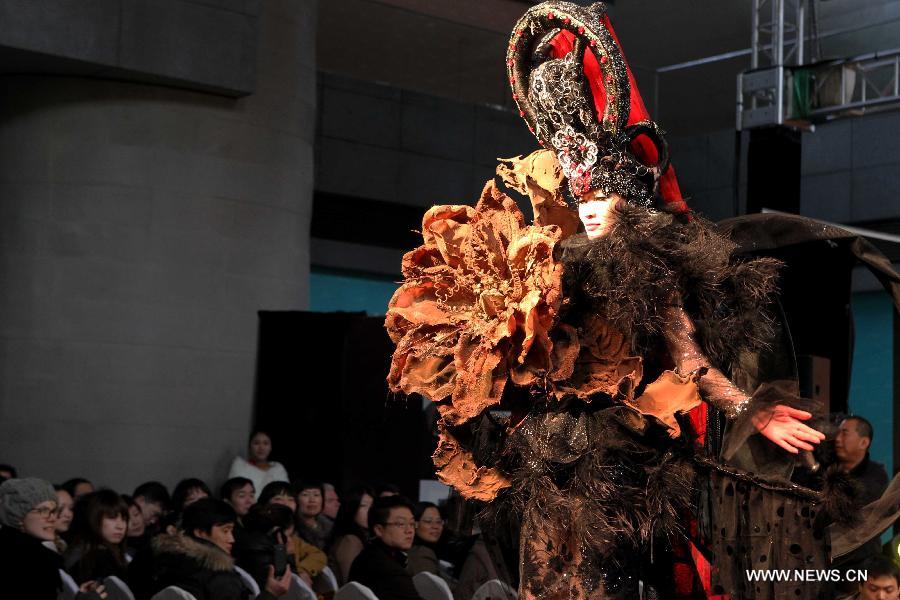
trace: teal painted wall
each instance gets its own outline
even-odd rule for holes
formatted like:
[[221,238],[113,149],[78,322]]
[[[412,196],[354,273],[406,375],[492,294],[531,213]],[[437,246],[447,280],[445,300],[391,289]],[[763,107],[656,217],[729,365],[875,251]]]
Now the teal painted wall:
[[890,476],[893,472],[893,338],[893,310],[890,297],[884,292],[854,293],[851,302],[855,331],[855,342],[849,404],[851,412],[867,418],[874,425],[875,435],[870,453],[873,459],[884,464]]
[[310,310],[315,312],[364,311],[371,316],[384,315],[389,301],[399,284],[388,277],[382,277],[337,270],[313,269],[310,274]]

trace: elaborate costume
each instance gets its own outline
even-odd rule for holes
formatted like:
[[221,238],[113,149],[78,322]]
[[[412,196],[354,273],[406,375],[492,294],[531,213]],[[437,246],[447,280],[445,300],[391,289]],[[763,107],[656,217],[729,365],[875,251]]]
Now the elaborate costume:
[[[584,8],[565,2],[546,2],[530,9],[512,31],[507,64],[514,100],[545,150],[502,162],[497,171],[506,186],[531,198],[534,220],[529,226],[515,202],[489,180],[476,206],[436,206],[425,214],[422,229],[424,244],[403,257],[404,282],[390,302],[385,326],[397,346],[388,380],[393,390],[421,394],[438,404],[441,438],[434,458],[439,478],[468,498],[489,503],[486,513],[501,530],[519,529],[520,598],[637,598],[641,587],[648,597],[699,597],[727,593],[733,598],[818,598],[824,589],[813,583],[747,581],[746,569],[822,569],[829,563],[827,527],[839,511],[827,504],[838,477],[826,496],[788,483],[792,452],[810,448],[824,436],[802,424],[811,406],[797,395],[781,352],[782,328],[772,304],[779,262],[764,258],[738,258],[736,244],[689,211],[680,194],[662,131],[649,118],[602,4]],[[579,216],[566,202],[573,199],[587,231],[579,234]]]

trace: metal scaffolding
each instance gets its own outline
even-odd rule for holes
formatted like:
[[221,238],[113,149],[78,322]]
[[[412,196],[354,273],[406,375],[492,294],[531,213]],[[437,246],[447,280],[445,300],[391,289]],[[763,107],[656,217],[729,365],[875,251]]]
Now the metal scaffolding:
[[[809,123],[846,116],[855,116],[868,111],[900,107],[900,49],[878,52],[850,58],[818,62],[818,32],[815,14],[816,0],[753,0],[751,68],[737,76],[737,130],[776,125]],[[811,57],[808,48],[814,49]]]

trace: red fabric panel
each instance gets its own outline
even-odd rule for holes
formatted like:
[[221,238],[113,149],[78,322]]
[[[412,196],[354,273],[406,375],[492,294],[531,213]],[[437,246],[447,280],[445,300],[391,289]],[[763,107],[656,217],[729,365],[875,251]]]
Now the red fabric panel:
[[[597,115],[602,119],[607,103],[607,96],[604,82],[599,64],[593,52],[585,52],[584,71],[592,94]],[[670,166],[660,179],[660,195],[666,204],[672,205],[678,212],[687,212],[688,208],[684,200],[673,168]],[[642,98],[632,71],[626,60],[626,66],[630,87],[630,111],[627,122],[627,127],[651,118]],[[645,164],[655,164],[658,160],[658,154],[655,146],[651,140],[644,136],[640,136],[630,144],[630,151]],[[571,52],[574,46],[575,35],[571,31],[564,30],[551,41],[551,57],[560,59]],[[623,55],[622,47],[607,15],[603,15],[602,22],[610,32]]]

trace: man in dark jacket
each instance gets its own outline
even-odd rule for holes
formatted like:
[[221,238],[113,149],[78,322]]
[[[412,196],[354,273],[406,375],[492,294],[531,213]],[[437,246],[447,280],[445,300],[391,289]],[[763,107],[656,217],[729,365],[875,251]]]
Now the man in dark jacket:
[[375,537],[363,550],[352,563],[349,574],[349,580],[358,582],[370,588],[380,600],[421,600],[411,577],[406,569],[406,552],[411,548],[414,538],[416,523],[413,512],[413,505],[403,497],[398,496],[376,497],[369,511],[368,518],[369,530]]
[[[888,485],[888,477],[884,466],[870,459],[869,452],[874,433],[871,423],[865,418],[858,416],[849,416],[841,423],[835,439],[835,453],[840,467],[858,486],[859,495],[856,499],[856,507],[860,508],[879,498]],[[872,531],[873,538],[855,550],[835,561],[834,566],[844,571],[855,569],[862,569],[867,561],[880,553],[881,545],[876,531]],[[854,591],[855,583],[845,581],[838,585],[839,589],[844,592]]]
[[851,416],[842,421],[835,440],[835,453],[843,471],[847,472],[853,480],[859,483],[861,492],[859,504],[863,506],[879,498],[888,485],[888,477],[884,466],[870,459],[869,451],[874,435],[873,427],[869,421],[859,416]]
[[[247,584],[235,570],[231,550],[234,542],[233,530],[237,515],[228,504],[220,500],[204,498],[185,508],[182,519],[182,532],[158,535],[152,542],[152,556],[138,556],[131,564],[129,582],[138,600],[143,600],[169,586],[176,586],[190,593],[198,600],[248,600],[254,596]],[[271,567],[265,588],[256,598],[260,600],[273,600],[287,593],[291,580],[291,573],[287,570],[281,578],[274,577],[274,571]]]

